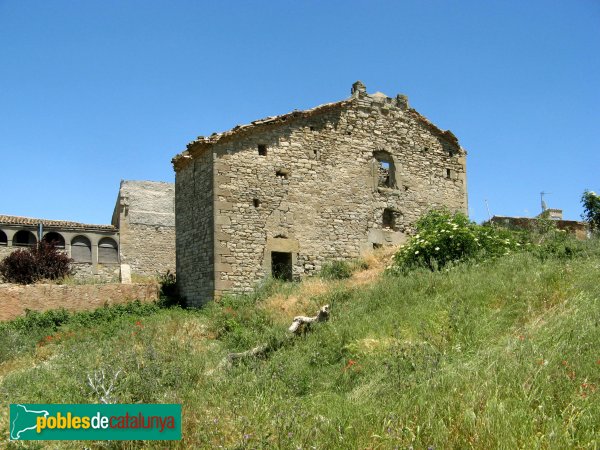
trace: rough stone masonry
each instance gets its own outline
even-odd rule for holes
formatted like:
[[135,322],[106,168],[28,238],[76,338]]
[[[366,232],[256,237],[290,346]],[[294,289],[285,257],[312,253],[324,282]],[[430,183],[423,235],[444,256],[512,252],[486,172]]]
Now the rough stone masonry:
[[466,154],[451,131],[442,131],[409,106],[406,96],[388,97],[380,92],[369,95],[361,81],[352,86],[350,99],[256,121],[210,137],[200,137],[172,160],[176,174],[176,261],[179,292],[190,304],[198,305],[226,293],[240,293],[252,290],[259,282],[269,276],[290,280],[317,273],[326,261],[351,259],[370,249],[402,242],[411,231],[416,220],[428,210],[441,206],[467,213]]

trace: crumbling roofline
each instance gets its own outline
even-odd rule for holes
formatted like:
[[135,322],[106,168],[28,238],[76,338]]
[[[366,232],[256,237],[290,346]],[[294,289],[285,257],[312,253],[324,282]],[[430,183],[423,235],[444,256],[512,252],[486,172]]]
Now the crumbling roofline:
[[[184,168],[191,160],[204,153],[206,149],[210,148],[213,144],[226,142],[230,140],[254,131],[259,127],[273,126],[285,123],[289,123],[293,120],[303,119],[317,115],[335,109],[339,109],[352,104],[365,97],[371,97],[367,94],[360,94],[346,100],[320,105],[314,108],[306,110],[295,110],[289,113],[277,116],[271,116],[251,122],[250,124],[238,125],[230,130],[220,133],[214,133],[209,137],[200,136],[195,140],[188,143],[185,151],[177,155],[171,160],[175,171]],[[410,108],[406,110],[415,120],[421,123],[431,132],[457,148],[463,154],[467,153],[460,145],[455,135],[449,130],[442,130],[414,109]]]

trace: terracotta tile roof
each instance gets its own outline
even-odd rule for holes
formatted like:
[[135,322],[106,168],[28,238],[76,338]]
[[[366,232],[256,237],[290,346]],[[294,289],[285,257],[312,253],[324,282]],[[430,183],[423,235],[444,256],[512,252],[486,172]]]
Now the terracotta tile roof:
[[117,232],[117,228],[111,225],[100,225],[86,224],[68,221],[42,219],[25,217],[0,215],[0,224],[15,225],[36,226],[40,224],[47,227],[58,228],[84,230],[106,231]]

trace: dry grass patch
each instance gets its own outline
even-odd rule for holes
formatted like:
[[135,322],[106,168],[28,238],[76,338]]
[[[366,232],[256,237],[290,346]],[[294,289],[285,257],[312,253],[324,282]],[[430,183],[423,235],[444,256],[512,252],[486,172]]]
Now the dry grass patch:
[[327,293],[332,287],[333,283],[317,278],[312,278],[304,281],[300,284],[298,290],[290,294],[278,293],[270,297],[260,304],[260,308],[264,310],[275,320],[279,322],[290,322],[295,316],[300,315],[312,314],[316,304],[312,299]]

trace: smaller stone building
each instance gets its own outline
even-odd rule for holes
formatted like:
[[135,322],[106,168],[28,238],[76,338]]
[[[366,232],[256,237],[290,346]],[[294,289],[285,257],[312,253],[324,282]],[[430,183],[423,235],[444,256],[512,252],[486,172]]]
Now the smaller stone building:
[[119,281],[119,232],[113,225],[93,225],[67,221],[0,215],[0,259],[20,248],[26,248],[34,245],[41,239],[55,244],[58,248],[62,249],[73,259],[76,272],[75,276],[79,278],[93,277],[103,281]]

